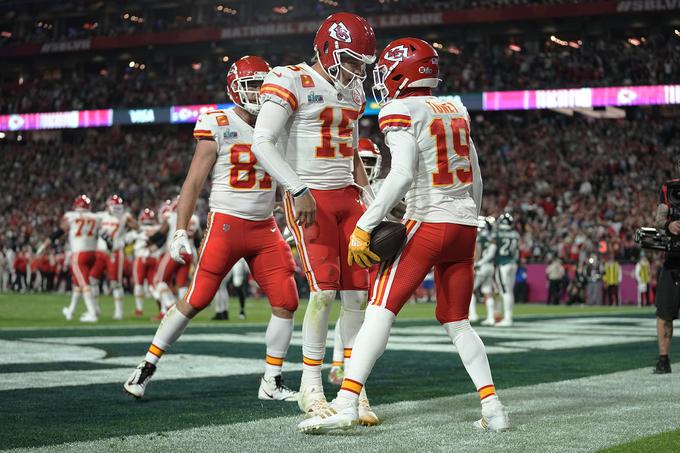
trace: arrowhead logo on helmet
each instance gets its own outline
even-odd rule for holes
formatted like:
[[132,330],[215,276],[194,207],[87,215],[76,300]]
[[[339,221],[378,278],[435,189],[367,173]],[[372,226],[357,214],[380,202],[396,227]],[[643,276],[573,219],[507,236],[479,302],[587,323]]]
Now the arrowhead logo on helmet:
[[408,48],[403,45],[399,45],[387,51],[384,56],[384,59],[394,62],[400,62],[407,58],[408,58]]
[[350,33],[348,29],[343,22],[338,22],[333,24],[329,28],[329,33],[332,38],[338,41],[347,43],[351,43],[352,41]]

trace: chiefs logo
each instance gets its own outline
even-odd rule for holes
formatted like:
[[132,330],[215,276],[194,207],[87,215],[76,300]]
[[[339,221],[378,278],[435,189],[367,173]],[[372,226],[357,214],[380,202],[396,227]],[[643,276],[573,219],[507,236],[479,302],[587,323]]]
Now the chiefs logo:
[[346,26],[341,22],[337,22],[332,25],[329,29],[329,33],[332,38],[338,41],[347,43],[351,43],[351,36]]
[[403,45],[399,45],[387,51],[384,56],[384,59],[395,62],[400,62],[407,58],[408,58],[408,48]]

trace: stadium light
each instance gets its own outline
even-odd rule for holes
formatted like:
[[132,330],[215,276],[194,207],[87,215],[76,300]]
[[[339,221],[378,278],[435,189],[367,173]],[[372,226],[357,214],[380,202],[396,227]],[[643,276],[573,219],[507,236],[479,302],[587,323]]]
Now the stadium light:
[[134,61],[130,61],[129,63],[129,67],[132,68],[135,66],[135,62]]
[[676,29],[675,28],[674,33],[675,35],[679,37],[680,37],[680,30]]
[[223,56],[222,61],[226,63],[227,62],[229,61],[229,57],[227,56]]
[[7,135],[3,132],[0,132],[0,139],[4,139],[6,136]]
[[514,52],[519,52],[521,51],[521,47],[515,44],[511,44],[508,46],[509,50],[510,50]]

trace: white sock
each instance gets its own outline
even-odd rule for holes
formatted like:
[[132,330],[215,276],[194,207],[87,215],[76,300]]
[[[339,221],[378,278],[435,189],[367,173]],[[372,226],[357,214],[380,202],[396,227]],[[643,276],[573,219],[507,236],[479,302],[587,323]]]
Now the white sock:
[[293,319],[288,319],[279,317],[272,314],[265,334],[266,346],[266,360],[264,378],[268,379],[281,374],[282,366],[289,347],[293,331]]
[[191,320],[183,314],[174,306],[167,311],[160,324],[146,355],[145,360],[150,363],[157,364],[163,354],[182,334]]
[[342,341],[344,346],[343,356],[345,363],[345,368],[348,368],[356,336],[364,320],[365,309],[368,296],[367,291],[345,290],[340,292],[341,299],[342,303],[341,310],[343,320],[340,327]]
[[118,286],[113,289],[114,307],[114,316],[116,317],[120,316],[121,318],[123,314],[123,305],[124,291],[122,287]]
[[301,386],[312,385],[322,387],[321,367],[324,359],[328,327],[328,319],[332,304],[335,298],[336,290],[323,290],[321,291],[311,292],[309,302],[307,306],[303,322],[302,330],[303,348],[303,371],[301,381]]
[[513,317],[514,299],[514,294],[510,293],[506,293],[502,295],[503,300],[504,312],[503,316],[503,320],[512,321]]
[[345,399],[345,404],[358,400],[364,385],[370,374],[375,363],[385,350],[389,337],[391,327],[395,318],[395,314],[387,309],[376,306],[369,306],[365,313],[365,319],[355,339],[351,362],[345,368],[345,377],[338,395],[338,399]]
[[92,294],[95,298],[99,296],[100,280],[92,277],[90,277],[90,289]]
[[81,290],[78,288],[74,287],[72,291],[70,304],[68,308],[68,309],[71,314],[75,313],[76,307],[81,294]]
[[486,402],[497,398],[489,364],[484,345],[482,341],[476,332],[470,325],[469,320],[462,320],[443,324],[443,326],[456,348],[465,368],[479,393],[482,401]]
[[92,316],[96,317],[98,310],[97,303],[96,299],[89,288],[83,288],[83,297],[87,310]]
[[143,285],[135,284],[134,289],[135,302],[135,306],[136,310],[141,311],[139,312],[143,311],[144,295],[144,289]]
[[495,320],[495,307],[494,309],[495,302],[493,296],[488,296],[485,301],[486,306],[487,310],[487,321],[492,322]]
[[477,310],[476,306],[477,300],[476,296],[473,291],[470,304],[468,317],[471,318],[478,318]]
[[334,330],[334,346],[333,351],[332,366],[337,366],[335,367],[343,366],[344,358],[344,348],[342,340],[341,329],[342,314],[343,314],[341,309],[340,315],[335,325]]
[[178,294],[178,300],[183,300],[185,296],[188,291],[188,287],[187,286],[183,286],[183,287],[178,288],[177,292]]
[[157,285],[157,287],[160,297],[162,308],[166,311],[176,304],[177,301],[174,295],[168,286],[165,282],[162,282]]

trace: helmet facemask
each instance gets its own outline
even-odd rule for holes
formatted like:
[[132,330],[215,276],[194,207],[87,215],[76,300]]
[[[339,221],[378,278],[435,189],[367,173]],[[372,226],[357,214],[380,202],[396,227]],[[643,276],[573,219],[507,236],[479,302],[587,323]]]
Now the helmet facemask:
[[[361,89],[367,76],[366,65],[374,62],[375,57],[362,55],[346,48],[334,49],[332,53],[334,63],[327,68],[321,65],[324,70],[332,80],[335,88],[346,97],[350,97],[353,91],[357,89]],[[320,60],[317,49],[317,60]],[[356,65],[356,69],[351,67]]]
[[381,169],[381,156],[377,155],[362,155],[360,156],[368,177],[369,183],[372,183],[379,177]]
[[265,73],[257,73],[250,76],[238,77],[234,79],[230,87],[231,91],[238,96],[238,100],[231,98],[235,103],[243,108],[252,115],[256,115],[260,112],[261,105],[259,97],[259,92],[266,75]]

